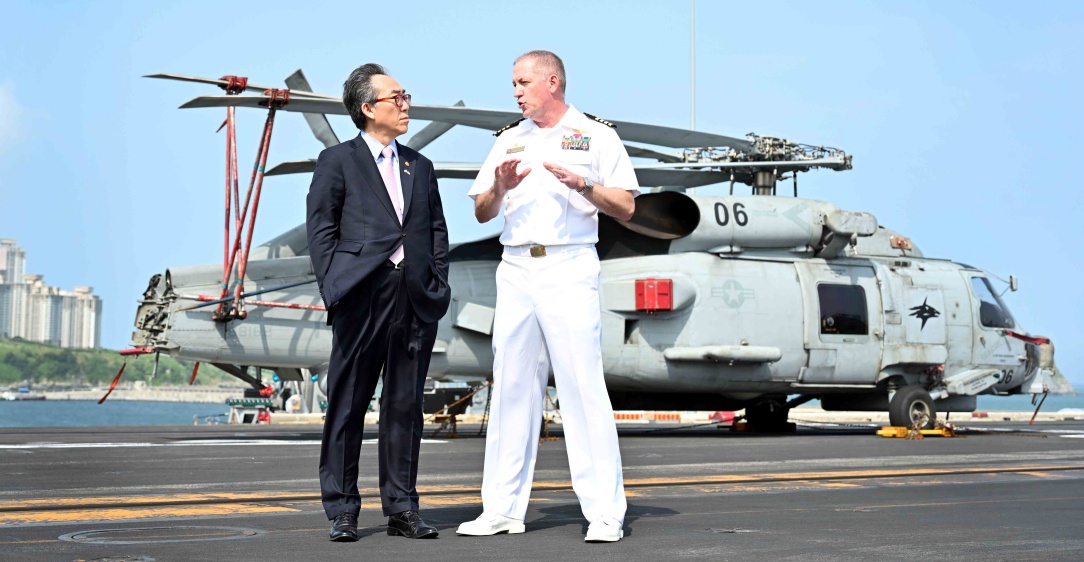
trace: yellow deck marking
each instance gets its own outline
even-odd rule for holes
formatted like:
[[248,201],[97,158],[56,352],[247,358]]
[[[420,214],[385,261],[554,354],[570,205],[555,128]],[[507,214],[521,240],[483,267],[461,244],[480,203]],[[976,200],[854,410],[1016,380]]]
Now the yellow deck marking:
[[420,498],[420,503],[424,506],[428,507],[441,506],[464,505],[471,505],[481,503],[481,496],[424,496]]
[[78,521],[84,523],[88,522],[163,517],[194,517],[224,515],[282,513],[299,512],[299,510],[278,506],[244,503],[233,504],[189,505],[161,507],[113,508],[72,510],[26,511],[0,514],[0,525],[8,525]]
[[1058,474],[1053,474],[1044,472],[1032,471],[1027,472],[1021,472],[1018,474],[1022,474],[1041,478],[1045,478],[1056,479],[1065,478],[1066,476]]
[[81,498],[64,498],[42,499],[12,500],[0,501],[0,512],[41,508],[59,509],[68,508],[78,508],[82,509],[96,507],[141,505],[222,503],[252,501],[278,501],[290,499],[306,499],[319,496],[309,492],[272,492],[214,493],[125,496],[105,496]]
[[[944,469],[937,468],[885,469],[870,470],[710,475],[683,477],[634,478],[624,480],[625,487],[664,487],[682,485],[692,485],[771,482],[776,481],[819,480],[958,475],[967,474],[1040,472],[1084,469],[1084,464],[1062,465],[991,466]],[[117,496],[13,500],[0,501],[0,512],[44,508],[83,508],[143,505],[225,503],[251,501],[319,500],[316,491],[280,492],[257,492],[182,494],[138,496]],[[474,485],[434,485],[418,487],[419,493],[431,495],[480,494],[480,489]],[[572,484],[568,480],[534,481],[534,491],[571,490]],[[380,497],[378,488],[364,488],[359,491],[363,498]]]
[[[1084,469],[1084,463],[1071,465],[1017,466],[996,466],[953,468],[878,469],[872,470],[777,473],[753,474],[709,475],[689,477],[625,479],[625,486],[668,486],[688,484],[704,484],[750,482],[765,482],[785,480],[821,480],[844,479],[953,475],[1034,471],[1065,470],[1077,470]],[[535,483],[535,489],[539,489],[539,483]]]
[[[88,520],[105,520],[150,517],[222,515],[244,513],[270,513],[293,512],[298,510],[281,506],[261,505],[265,502],[319,501],[316,491],[264,491],[215,493],[34,499],[0,501],[0,526],[25,523]],[[944,482],[943,477],[951,475],[994,475],[1000,473],[1026,474],[1044,478],[1065,477],[1048,472],[1084,469],[1084,464],[1058,465],[986,466],[954,468],[922,468],[791,472],[748,474],[728,474],[628,479],[624,482],[630,497],[641,495],[635,488],[662,488],[676,486],[692,486],[699,491],[756,491],[818,487],[825,488],[848,488],[862,485],[840,481],[879,478],[910,478],[929,476],[923,483],[932,484]],[[426,505],[454,505],[462,503],[477,504],[480,498],[480,489],[475,485],[436,485],[418,487]],[[534,491],[571,492],[571,482],[566,480],[534,482]],[[374,487],[360,490],[362,498],[379,498],[379,490]]]

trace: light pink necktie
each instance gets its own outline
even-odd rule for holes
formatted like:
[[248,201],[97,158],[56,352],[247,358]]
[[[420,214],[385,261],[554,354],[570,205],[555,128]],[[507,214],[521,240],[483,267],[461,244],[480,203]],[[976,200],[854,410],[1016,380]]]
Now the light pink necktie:
[[[397,183],[395,181],[395,173],[393,159],[393,150],[390,145],[383,148],[381,155],[383,158],[380,167],[381,174],[399,221],[402,225],[403,217],[403,211],[401,207],[401,195],[398,191]],[[396,264],[400,263],[404,257],[404,249],[401,244],[390,257],[391,261]]]

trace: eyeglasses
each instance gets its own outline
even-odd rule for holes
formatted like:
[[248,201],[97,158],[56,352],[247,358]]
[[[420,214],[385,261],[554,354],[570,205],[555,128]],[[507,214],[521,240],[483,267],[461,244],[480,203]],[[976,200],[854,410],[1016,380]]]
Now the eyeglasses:
[[410,106],[412,97],[410,94],[403,93],[387,97],[375,99],[374,104],[383,101],[393,101],[396,106],[401,110],[405,104]]

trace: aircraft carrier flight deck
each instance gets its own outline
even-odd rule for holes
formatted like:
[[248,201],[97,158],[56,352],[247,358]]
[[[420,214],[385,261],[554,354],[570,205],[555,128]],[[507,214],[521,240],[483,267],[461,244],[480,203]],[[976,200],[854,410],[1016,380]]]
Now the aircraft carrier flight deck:
[[525,534],[484,537],[456,537],[456,526],[479,515],[484,442],[476,426],[460,424],[458,438],[433,437],[422,444],[419,481],[423,516],[441,531],[437,540],[413,540],[387,536],[376,490],[375,432],[367,431],[361,462],[362,509],[357,543],[328,542],[328,523],[320,506],[317,467],[320,435],[318,426],[237,426],[8,429],[0,438],[0,559],[5,560],[555,560],[1079,560],[1084,549],[1084,422],[1062,421],[1029,425],[1025,422],[990,422],[952,438],[931,436],[918,440],[879,437],[874,427],[802,425],[795,433],[773,435],[737,433],[715,427],[620,426],[620,441],[628,503],[624,539],[614,544],[584,544],[586,525],[573,492],[559,427],[541,447]]

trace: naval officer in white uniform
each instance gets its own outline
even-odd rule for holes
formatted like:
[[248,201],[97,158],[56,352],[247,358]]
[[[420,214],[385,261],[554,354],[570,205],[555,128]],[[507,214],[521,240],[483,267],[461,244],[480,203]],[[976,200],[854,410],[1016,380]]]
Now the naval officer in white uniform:
[[494,382],[482,484],[483,515],[458,527],[458,535],[522,533],[535,467],[544,396],[551,366],[559,396],[563,428],[574,489],[589,525],[586,542],[611,542],[620,540],[626,508],[615,420],[604,382],[600,340],[599,261],[596,251],[599,211],[626,221],[632,216],[639,188],[630,159],[611,123],[584,114],[565,102],[565,73],[562,61],[550,51],[532,51],[517,58],[513,71],[514,96],[525,118],[501,130],[469,193],[474,200],[477,219],[483,223],[495,218],[504,205],[503,256],[496,273],[497,299],[493,330]]

